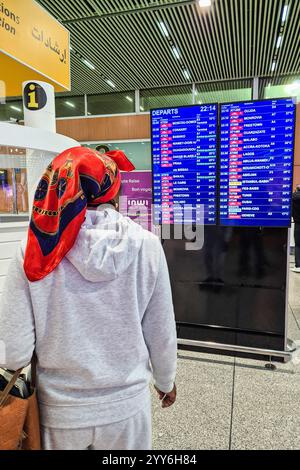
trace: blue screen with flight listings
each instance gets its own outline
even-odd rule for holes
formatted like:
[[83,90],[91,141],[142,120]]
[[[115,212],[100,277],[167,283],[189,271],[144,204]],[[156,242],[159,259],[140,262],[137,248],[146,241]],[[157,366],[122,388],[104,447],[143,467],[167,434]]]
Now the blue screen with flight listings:
[[151,110],[152,153],[154,224],[177,224],[202,223],[212,225],[216,224],[217,143],[218,109],[217,104],[207,104],[182,107],[166,108]]
[[289,227],[291,223],[291,198],[293,175],[295,121],[295,101],[291,98],[286,99],[274,99],[258,101],[222,104],[220,111],[220,186],[219,190],[220,198],[220,224],[227,226],[256,226]]

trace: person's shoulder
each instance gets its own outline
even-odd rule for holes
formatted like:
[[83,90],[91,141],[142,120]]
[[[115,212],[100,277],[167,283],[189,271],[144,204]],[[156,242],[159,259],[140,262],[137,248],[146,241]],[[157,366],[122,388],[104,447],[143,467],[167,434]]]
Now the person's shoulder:
[[132,230],[133,230],[138,234],[144,239],[149,241],[154,244],[160,244],[160,240],[158,236],[154,233],[145,228],[140,224],[136,222],[128,217],[125,217],[127,221],[130,225]]
[[141,227],[143,238],[146,242],[154,247],[158,248],[162,247],[161,246],[160,238],[154,233],[143,227]]
[[17,252],[22,259],[24,259],[26,250],[27,242],[27,235],[25,239],[24,237],[20,242],[18,247]]
[[156,254],[156,257],[159,257],[162,249],[160,238],[155,234],[130,219],[129,218],[132,229],[135,231],[135,236],[139,237],[142,241],[141,246],[141,251],[146,253],[149,256],[151,253],[152,255]]

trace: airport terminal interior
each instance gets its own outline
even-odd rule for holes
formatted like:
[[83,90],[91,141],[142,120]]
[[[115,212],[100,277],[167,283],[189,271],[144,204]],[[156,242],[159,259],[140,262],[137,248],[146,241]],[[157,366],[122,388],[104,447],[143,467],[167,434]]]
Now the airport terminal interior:
[[[7,288],[6,279],[18,245],[27,235],[29,223],[37,232],[36,215],[56,217],[65,206],[44,211],[43,201],[49,188],[44,170],[52,174],[51,161],[64,150],[80,146],[101,156],[124,152],[135,171],[121,171],[121,186],[118,210],[160,238],[169,271],[178,339],[177,400],[169,409],[162,410],[156,391],[151,386],[153,450],[300,450],[300,38],[300,0],[3,0],[0,4],[0,307]],[[67,161],[67,177],[53,173],[50,185],[62,199],[72,170]],[[0,365],[3,356],[0,330]],[[1,383],[0,379],[0,418],[1,414]]]

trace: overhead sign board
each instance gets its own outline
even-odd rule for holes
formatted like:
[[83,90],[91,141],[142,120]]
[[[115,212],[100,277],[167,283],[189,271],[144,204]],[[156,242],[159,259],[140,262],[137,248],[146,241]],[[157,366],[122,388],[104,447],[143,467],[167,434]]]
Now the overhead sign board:
[[54,86],[56,91],[63,91],[70,90],[70,32],[37,3],[33,0],[3,0],[0,4],[0,80],[5,83],[7,97],[20,95],[22,91],[21,86],[22,82],[28,80],[37,80],[46,79]]

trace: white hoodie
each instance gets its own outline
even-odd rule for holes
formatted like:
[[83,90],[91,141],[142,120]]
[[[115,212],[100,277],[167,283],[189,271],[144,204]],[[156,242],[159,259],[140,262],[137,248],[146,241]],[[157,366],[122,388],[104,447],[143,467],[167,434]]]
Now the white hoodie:
[[107,424],[129,418],[142,408],[148,398],[152,369],[155,384],[161,391],[168,392],[172,389],[176,371],[176,331],[168,271],[164,253],[158,238],[127,218],[122,216],[108,204],[95,211],[88,211],[74,246],[55,270],[42,280],[32,283],[27,280],[23,271],[24,243],[20,248],[11,264],[4,288],[0,311],[0,340],[5,342],[6,358],[0,360],[0,366],[15,370],[29,363],[35,346],[38,359],[38,393],[41,411],[41,421],[44,426],[59,428],[80,428]]

